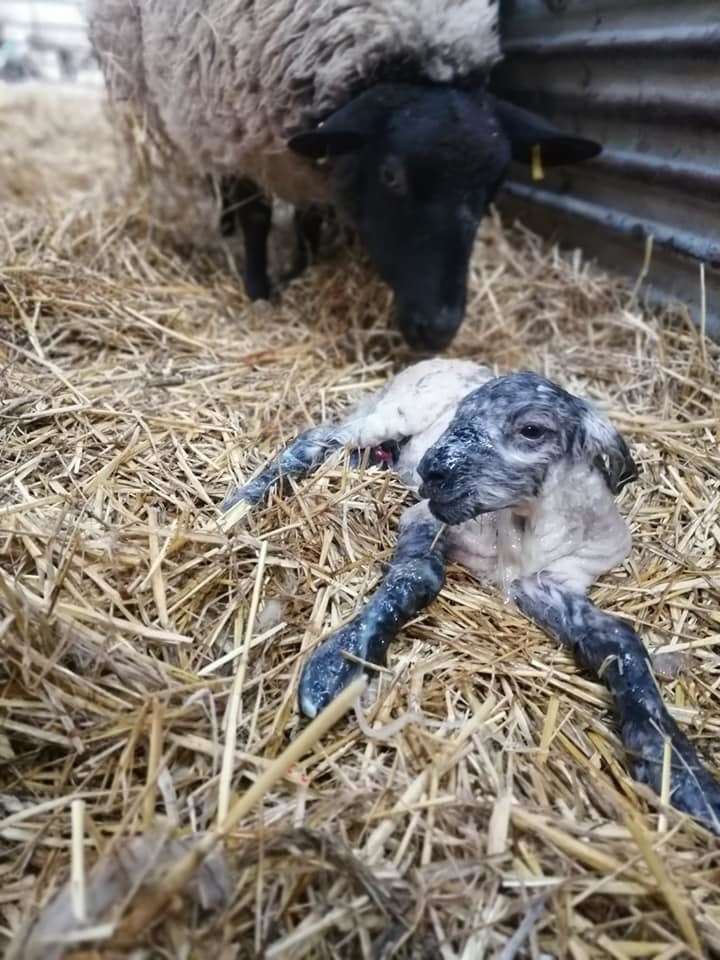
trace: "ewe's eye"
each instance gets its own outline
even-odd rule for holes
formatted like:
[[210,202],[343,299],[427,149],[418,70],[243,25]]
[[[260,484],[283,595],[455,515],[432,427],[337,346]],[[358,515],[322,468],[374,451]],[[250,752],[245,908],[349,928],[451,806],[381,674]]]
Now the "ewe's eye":
[[407,182],[403,166],[399,159],[390,156],[382,165],[379,172],[381,183],[390,191],[396,194],[404,194],[407,189]]
[[538,424],[534,424],[530,423],[525,425],[520,429],[520,433],[525,439],[532,440],[538,440],[544,437],[548,433],[547,428]]

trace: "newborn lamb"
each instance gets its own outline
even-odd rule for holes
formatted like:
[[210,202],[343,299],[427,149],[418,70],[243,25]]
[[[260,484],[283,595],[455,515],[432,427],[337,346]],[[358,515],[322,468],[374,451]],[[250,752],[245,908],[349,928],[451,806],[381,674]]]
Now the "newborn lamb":
[[379,588],[356,617],[329,637],[310,657],[301,676],[299,698],[302,711],[312,718],[364,669],[358,660],[383,665],[389,644],[404,625],[435,598],[443,585],[445,564],[454,559],[481,580],[495,582],[531,621],[572,651],[580,664],[602,678],[614,696],[622,741],[627,748],[635,777],[660,792],[665,739],[671,741],[671,797],[673,804],[720,832],[720,786],[703,767],[695,750],[663,705],[642,641],[627,622],[600,611],[585,595],[592,582],[626,558],[631,544],[628,527],[615,506],[614,495],[638,473],[622,436],[584,401],[535,373],[523,372],[494,378],[488,369],[468,361],[435,359],[409,367],[341,424],[327,424],[306,431],[268,463],[262,471],[227,501],[226,529],[251,506],[259,504],[282,477],[306,477],[338,448],[371,451],[371,462],[389,465],[423,498],[403,515],[395,553]]

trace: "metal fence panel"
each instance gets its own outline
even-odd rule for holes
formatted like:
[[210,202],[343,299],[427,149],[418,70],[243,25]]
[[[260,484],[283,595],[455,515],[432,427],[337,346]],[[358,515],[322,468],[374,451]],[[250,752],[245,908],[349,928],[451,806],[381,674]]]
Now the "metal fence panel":
[[700,264],[704,264],[707,332],[720,338],[720,3],[716,0],[687,0],[683,3],[652,0],[505,0],[501,5],[503,42],[506,56],[493,81],[498,93],[549,118],[559,126],[602,142],[603,154],[587,164],[545,172],[542,182],[533,182],[526,170],[514,169],[501,205],[540,232],[555,234],[561,242],[578,245],[610,267],[638,277],[652,236],[653,252],[645,287],[652,299],[682,299],[701,318]]

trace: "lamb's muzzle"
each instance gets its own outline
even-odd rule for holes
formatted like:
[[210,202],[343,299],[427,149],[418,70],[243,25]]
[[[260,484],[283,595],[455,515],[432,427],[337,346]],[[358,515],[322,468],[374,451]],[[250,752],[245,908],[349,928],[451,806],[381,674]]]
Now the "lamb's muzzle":
[[334,633],[308,658],[300,681],[300,707],[307,716],[314,716],[367,664],[383,664],[389,644],[405,623],[432,601],[442,587],[446,560],[455,560],[482,579],[494,580],[529,619],[573,652],[580,664],[605,681],[615,700],[621,736],[637,779],[660,790],[666,739],[671,745],[671,797],[674,805],[720,833],[720,788],[663,704],[642,642],[629,624],[597,609],[585,595],[593,581],[625,558],[630,550],[629,532],[615,505],[614,494],[638,472],[627,446],[616,430],[584,401],[537,374],[523,372],[493,379],[489,370],[465,361],[436,360],[418,364],[404,371],[342,423],[319,426],[302,434],[231,498],[258,505],[286,474],[298,479],[311,473],[337,448],[391,450],[390,460],[380,456],[377,461],[392,466],[411,487],[420,487],[421,502],[407,510],[401,523],[397,548],[378,590],[350,622]]

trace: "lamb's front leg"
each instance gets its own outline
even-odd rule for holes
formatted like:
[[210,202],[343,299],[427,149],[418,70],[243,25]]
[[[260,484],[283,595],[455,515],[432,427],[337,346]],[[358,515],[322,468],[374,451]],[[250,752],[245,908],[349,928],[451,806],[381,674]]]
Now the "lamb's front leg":
[[346,655],[374,664],[382,665],[390,642],[407,622],[431,602],[441,589],[444,579],[446,539],[442,526],[429,512],[425,501],[410,508],[402,518],[397,546],[380,586],[356,617],[337,631],[311,655],[302,672],[299,688],[300,707],[306,716],[313,717],[325,706],[363,670],[363,665]]
[[633,773],[636,779],[661,792],[665,741],[669,738],[671,749],[671,801],[675,807],[702,821],[716,832],[720,834],[720,785],[703,766],[695,749],[670,715],[663,702],[651,669],[647,653],[641,639],[627,623],[601,611],[584,595],[567,590],[548,577],[541,575],[516,581],[511,587],[512,597],[522,612],[545,631],[572,650],[580,664],[602,678],[613,695],[618,714],[621,738],[630,755]]

